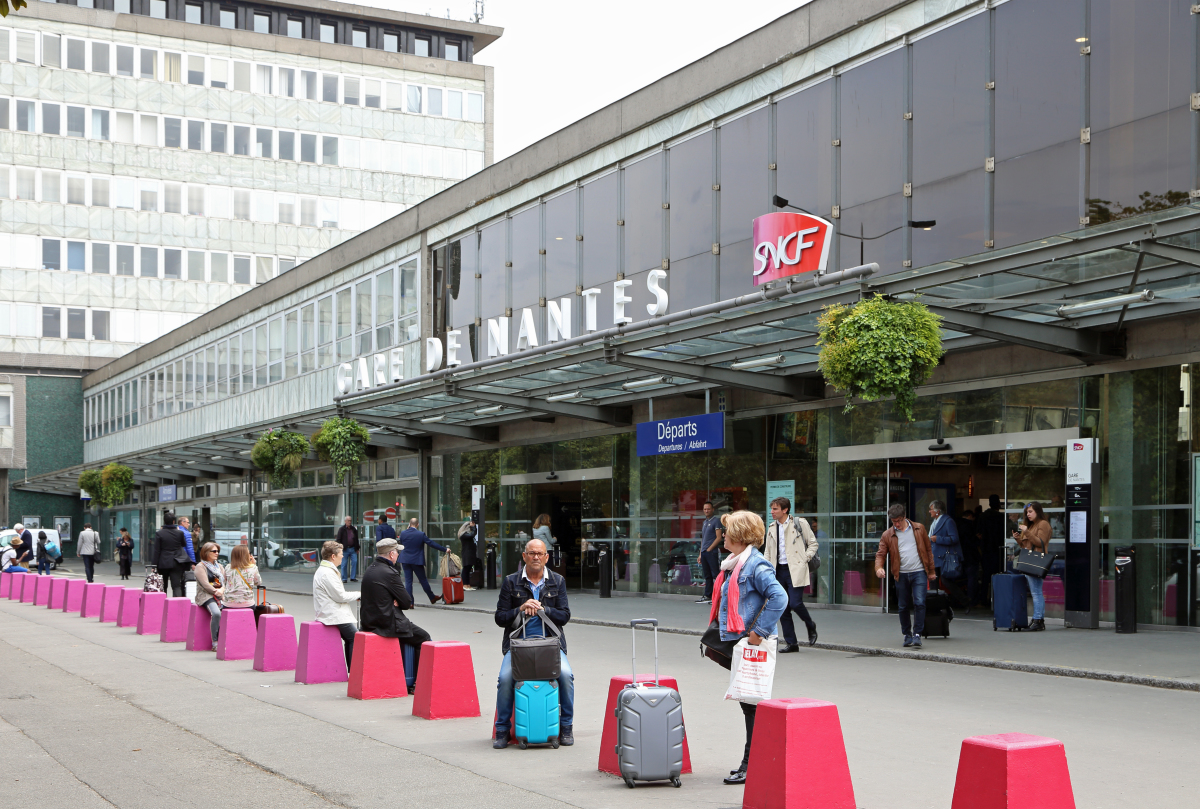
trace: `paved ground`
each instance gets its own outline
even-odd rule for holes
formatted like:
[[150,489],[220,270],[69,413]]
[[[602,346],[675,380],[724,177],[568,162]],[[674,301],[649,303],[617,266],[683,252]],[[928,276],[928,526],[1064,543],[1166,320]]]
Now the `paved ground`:
[[[257,674],[248,662],[224,662],[93,620],[0,599],[0,732],[8,766],[0,781],[0,807],[205,807],[235,802],[246,807],[427,806],[731,807],[740,805],[740,789],[722,786],[720,779],[739,759],[743,735],[737,706],[721,701],[726,673],[699,657],[694,636],[660,634],[661,669],[681,682],[695,774],[685,777],[683,790],[642,785],[634,791],[595,771],[608,677],[629,670],[630,631],[598,626],[569,626],[568,635],[578,685],[574,748],[492,751],[488,740],[500,631],[484,613],[422,609],[413,617],[435,637],[471,643],[484,718],[430,723],[411,716],[411,699],[363,703],[346,699],[344,685],[296,686],[290,673]],[[1052,736],[1065,742],[1079,806],[1193,806],[1200,787],[1199,695],[1187,692],[814,649],[782,658],[775,695],[821,697],[839,705],[859,807],[949,807],[960,740],[974,734],[1018,731]],[[283,595],[277,599],[301,621],[311,617],[311,598]],[[650,668],[649,635],[641,635],[644,666]],[[1049,632],[1021,639],[1067,638],[1072,632]]]

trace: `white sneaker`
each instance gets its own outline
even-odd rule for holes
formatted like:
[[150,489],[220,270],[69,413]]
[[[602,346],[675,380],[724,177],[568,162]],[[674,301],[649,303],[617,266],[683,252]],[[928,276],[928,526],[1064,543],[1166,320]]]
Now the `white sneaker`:
[[466,591],[470,591],[474,589],[474,588],[468,585],[463,585],[463,590]]

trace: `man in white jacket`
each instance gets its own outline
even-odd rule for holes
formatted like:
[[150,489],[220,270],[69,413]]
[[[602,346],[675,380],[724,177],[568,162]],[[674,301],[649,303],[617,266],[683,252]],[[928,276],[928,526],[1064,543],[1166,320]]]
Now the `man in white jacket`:
[[327,541],[322,546],[320,554],[322,560],[314,575],[313,592],[315,617],[318,622],[338,629],[344,642],[347,670],[351,664],[354,638],[357,631],[357,624],[349,604],[360,599],[360,592],[346,592],[343,586],[340,569],[343,555],[343,546],[335,541]]
[[790,515],[791,501],[785,497],[776,497],[770,504],[772,520],[768,528],[763,554],[775,569],[778,580],[788,594],[788,605],[780,619],[779,625],[784,642],[778,653],[799,652],[799,647],[791,614],[795,612],[806,625],[810,647],[817,641],[817,628],[803,601],[803,591],[810,583],[809,561],[818,552],[818,544],[807,521]]

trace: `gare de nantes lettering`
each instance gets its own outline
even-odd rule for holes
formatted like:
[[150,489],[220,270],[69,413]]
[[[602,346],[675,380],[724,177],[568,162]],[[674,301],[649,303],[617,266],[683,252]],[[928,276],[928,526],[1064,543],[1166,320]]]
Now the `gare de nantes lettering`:
[[753,224],[753,235],[755,267],[753,272],[755,286],[786,277],[811,272],[825,272],[830,247],[832,226],[830,222],[809,214],[786,212],[776,212],[757,217]]
[[638,457],[718,449],[724,449],[724,412],[647,422],[636,424]]

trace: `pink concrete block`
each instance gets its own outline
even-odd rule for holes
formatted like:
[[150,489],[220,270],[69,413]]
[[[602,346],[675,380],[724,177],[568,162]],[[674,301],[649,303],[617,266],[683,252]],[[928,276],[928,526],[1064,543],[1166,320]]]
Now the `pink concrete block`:
[[121,591],[118,606],[118,614],[117,623],[118,627],[136,627],[138,623],[143,592],[140,588],[123,587]]
[[211,632],[211,615],[207,609],[194,604],[189,612],[186,649],[190,651],[212,651],[213,647]]
[[63,611],[69,613],[76,613],[81,612],[84,601],[85,589],[88,583],[84,580],[78,579],[67,580],[64,601],[62,607]]
[[137,635],[159,635],[165,602],[167,598],[166,593],[159,592],[155,593],[143,593],[140,605],[137,627]]
[[54,577],[52,580],[47,607],[52,610],[63,610],[69,580],[63,577]]
[[11,576],[11,582],[8,596],[10,600],[16,601],[20,601],[22,588],[23,588],[24,578],[31,574],[18,572],[7,574]]
[[315,622],[301,622],[295,669],[295,682],[310,684],[330,682],[346,682],[348,678],[344,648],[339,632],[336,628]]
[[83,600],[80,612],[81,617],[86,618],[94,618],[101,615],[102,603],[106,585],[99,583],[85,583],[84,590]]
[[105,585],[105,588],[101,604],[101,613],[98,619],[102,622],[117,622],[119,615],[119,602],[121,595],[125,588],[120,585]]
[[295,669],[297,660],[297,641],[295,623],[293,616],[285,614],[263,615],[259,618],[255,646],[253,668],[258,671],[285,671]]
[[774,699],[760,702],[757,710],[742,809],[854,809],[855,801],[838,711],[835,704],[813,699]]
[[401,698],[408,695],[402,651],[398,639],[382,637],[373,633],[360,631],[355,635],[347,693],[348,697],[361,700]]
[[164,601],[159,633],[161,642],[173,643],[186,641],[187,635],[188,620],[190,615],[190,608],[195,605],[192,600],[185,597],[171,597]]
[[[1058,740],[1018,733],[970,737],[963,741],[952,802],[952,809],[1076,809],[1063,743]],[[756,718],[755,739],[759,733]]]
[[22,581],[22,586],[20,598],[20,603],[33,603],[35,595],[38,579],[42,578],[36,574],[30,573],[25,575]]
[[38,576],[35,586],[34,602],[35,606],[47,606],[49,602],[50,592],[54,577],[48,576]]
[[452,641],[431,641],[421,645],[421,664],[418,669],[412,715],[432,720],[481,716],[470,647],[467,643]]
[[239,660],[252,659],[255,653],[256,635],[257,635],[253,612],[251,608],[229,608],[222,611],[220,619],[219,636],[216,655],[218,660]]
[[0,572],[0,598],[10,598],[13,577],[13,573],[5,571],[6,572]]

